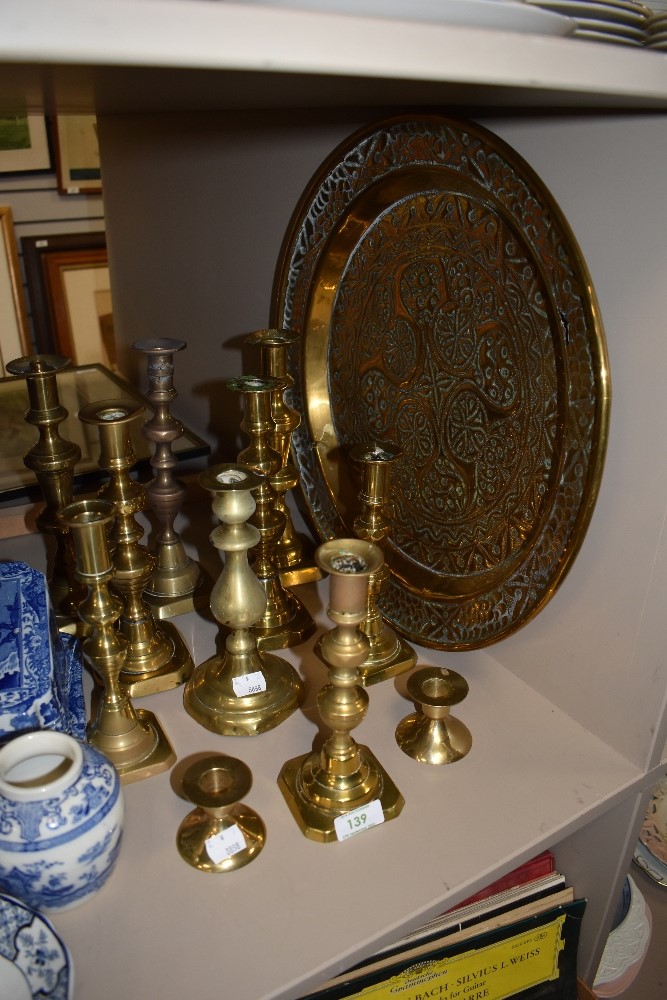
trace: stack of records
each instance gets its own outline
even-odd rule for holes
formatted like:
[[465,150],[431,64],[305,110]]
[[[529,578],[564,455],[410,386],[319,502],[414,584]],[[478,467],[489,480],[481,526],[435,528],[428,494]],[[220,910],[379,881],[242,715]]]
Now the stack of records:
[[642,47],[646,42],[646,31],[652,12],[648,6],[635,0],[525,0],[526,3],[568,16],[577,23],[573,36],[587,40]]
[[659,12],[655,9],[648,22],[646,30],[646,46],[658,50],[667,51],[667,10]]

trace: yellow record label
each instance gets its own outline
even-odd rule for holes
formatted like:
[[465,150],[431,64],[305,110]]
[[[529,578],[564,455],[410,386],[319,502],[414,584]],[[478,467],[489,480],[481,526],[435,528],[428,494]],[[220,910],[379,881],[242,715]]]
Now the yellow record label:
[[559,978],[558,957],[565,943],[561,933],[566,916],[561,915],[549,923],[485,947],[477,948],[450,958],[421,961],[389,979],[353,994],[354,998],[368,998],[374,1000],[503,1000],[535,985]]

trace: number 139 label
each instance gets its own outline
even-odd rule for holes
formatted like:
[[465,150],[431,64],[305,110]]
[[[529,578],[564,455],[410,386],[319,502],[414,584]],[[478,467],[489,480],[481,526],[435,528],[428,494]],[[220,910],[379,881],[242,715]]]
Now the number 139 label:
[[380,800],[374,800],[369,803],[335,818],[334,823],[336,834],[339,841],[345,840],[374,826],[384,822],[384,816]]

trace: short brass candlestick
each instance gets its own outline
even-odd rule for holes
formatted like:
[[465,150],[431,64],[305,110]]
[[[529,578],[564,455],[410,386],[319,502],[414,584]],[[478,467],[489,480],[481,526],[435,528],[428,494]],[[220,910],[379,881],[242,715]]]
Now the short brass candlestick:
[[148,386],[145,395],[154,408],[153,416],[144,423],[142,432],[154,448],[151,460],[154,476],[147,490],[148,499],[161,525],[155,548],[156,564],[144,591],[144,598],[157,619],[169,618],[208,605],[211,583],[198,564],[186,552],[181,538],[174,526],[175,519],[181,510],[186,489],[173,473],[178,461],[171,447],[183,434],[183,425],[170,414],[170,404],[178,395],[173,382],[174,365],[173,356],[187,346],[185,341],[168,338],[136,341],[132,347],[147,357]]
[[329,682],[318,694],[318,707],[323,721],[332,732],[320,751],[292,759],[283,766],[278,779],[279,786],[299,826],[306,837],[323,843],[341,838],[335,820],[356,809],[379,803],[384,821],[396,818],[404,806],[403,797],[368,747],[356,744],[350,732],[362,722],[368,708],[368,693],[358,684],[360,664],[366,659],[369,647],[368,638],[358,628],[364,617],[369,576],[380,569],[383,557],[377,545],[357,539],[327,541],[316,550],[315,557],[322,571],[330,576],[329,608],[327,613],[336,627],[325,634],[316,650],[329,668]]
[[[364,511],[354,519],[355,534],[360,538],[377,543],[385,538],[390,524],[386,511],[390,493],[390,477],[392,464],[402,455],[401,449],[390,443],[373,443],[356,445],[350,452],[350,457],[362,466],[363,474],[362,488],[359,495]],[[370,577],[366,615],[361,627],[370,642],[370,653],[360,669],[361,682],[368,685],[381,681],[412,669],[416,662],[416,653],[408,643],[397,635],[384,621],[376,601],[386,586],[389,579],[389,571],[384,561],[382,567]]]
[[288,348],[299,341],[299,334],[283,329],[266,329],[255,332],[246,339],[248,343],[259,348],[262,374],[276,378],[280,384],[271,395],[271,413],[275,428],[269,435],[269,445],[282,456],[280,469],[272,476],[271,482],[276,494],[276,509],[285,515],[285,527],[275,546],[274,559],[284,586],[290,587],[318,580],[322,577],[313,557],[313,545],[299,536],[295,530],[286,500],[287,493],[299,484],[298,472],[290,460],[292,434],[300,424],[301,418],[298,412],[285,402],[285,392],[293,386],[293,379],[288,370]]
[[55,539],[55,552],[48,573],[49,591],[59,627],[71,626],[74,631],[80,622],[77,609],[86,592],[77,578],[72,544],[67,530],[58,517],[60,511],[72,500],[74,469],[81,456],[80,446],[60,438],[58,426],[68,415],[67,409],[60,404],[57,385],[57,373],[70,365],[70,359],[54,355],[34,355],[13,360],[6,367],[9,374],[25,377],[30,407],[25,416],[26,422],[35,426],[39,433],[39,439],[24,457],[24,464],[35,474],[46,504],[38,515],[37,524],[41,531]]
[[178,851],[187,863],[200,870],[213,873],[234,871],[255,859],[264,846],[266,835],[264,823],[255,811],[240,801],[250,790],[252,783],[251,771],[243,762],[227,755],[215,754],[196,761],[186,771],[183,780],[183,793],[197,807],[182,821],[177,834]]
[[253,568],[266,594],[266,607],[259,621],[251,628],[260,649],[276,649],[298,645],[315,632],[315,623],[305,607],[292,592],[284,588],[274,558],[275,546],[284,529],[285,516],[276,506],[276,493],[272,485],[273,476],[280,470],[281,456],[270,446],[269,439],[274,427],[271,415],[271,397],[279,386],[278,380],[268,376],[242,376],[227,382],[228,387],[243,394],[245,407],[242,428],[250,438],[250,445],[238,455],[238,462],[249,467],[261,476],[261,485],[255,490],[256,511],[251,522],[259,529],[260,536]]
[[170,744],[153,712],[135,710],[128,696],[118,682],[127,652],[128,642],[114,627],[122,610],[122,600],[110,593],[108,585],[114,573],[107,542],[108,530],[115,517],[115,506],[110,502],[98,499],[73,502],[62,510],[60,516],[71,532],[76,558],[77,573],[81,582],[87,586],[88,595],[79,607],[79,614],[92,632],[83,643],[84,656],[99,683],[103,686],[103,693],[99,695],[96,716],[88,723],[87,732],[88,741],[106,754],[116,767],[123,782],[128,783],[168,770],[176,759]]
[[82,421],[98,427],[101,449],[100,463],[111,475],[110,483],[102,489],[98,495],[115,503],[117,514],[111,536],[114,547],[114,568],[113,587],[123,596],[124,608],[119,627],[130,643],[121,675],[121,682],[133,698],[176,687],[186,680],[193,668],[192,658],[180,634],[171,622],[163,622],[157,627],[150,609],[141,595],[154,567],[154,558],[140,542],[144,532],[134,515],[145,509],[146,493],[142,486],[130,478],[129,471],[136,461],[131,442],[131,426],[144,412],[143,404],[112,399],[88,404],[78,414]]
[[464,678],[456,672],[445,668],[430,667],[416,670],[407,681],[407,691],[420,710],[404,718],[396,729],[396,741],[403,752],[419,762],[434,764],[445,764],[458,761],[468,753],[472,745],[472,736],[464,724],[450,715],[450,707],[464,699],[468,692],[468,685]]
[[286,660],[267,652],[258,653],[256,639],[249,628],[262,616],[266,603],[264,588],[248,564],[247,551],[258,543],[260,536],[258,529],[247,522],[256,508],[251,491],[261,488],[263,478],[246,467],[228,464],[211,467],[200,475],[200,484],[213,495],[213,510],[222,523],[211,532],[212,545],[225,552],[224,568],[211,593],[211,610],[219,623],[229,629],[224,655],[215,655],[195,669],[184,690],[184,705],[189,714],[206,728],[223,735],[252,736],[274,728],[295,711],[303,697],[303,685],[296,671]]

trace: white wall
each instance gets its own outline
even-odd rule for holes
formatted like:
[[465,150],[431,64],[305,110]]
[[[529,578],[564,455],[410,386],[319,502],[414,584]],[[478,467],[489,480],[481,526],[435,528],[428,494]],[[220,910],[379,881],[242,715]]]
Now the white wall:
[[[667,547],[661,541],[667,495],[667,464],[662,434],[667,422],[667,401],[663,386],[667,355],[662,319],[667,313],[667,209],[660,167],[667,144],[667,118],[584,117],[531,119],[520,117],[483,122],[520,151],[552,190],[579,240],[597,291],[608,339],[613,389],[612,421],[607,464],[598,506],[581,553],[555,598],[531,624],[489,650],[500,661],[639,766],[658,755],[666,734],[652,731],[667,684]],[[177,360],[178,415],[212,442],[214,458],[235,458],[239,440],[239,411],[221,386],[225,377],[242,371],[241,335],[268,324],[274,270],[289,217],[308,179],[334,147],[361,123],[360,113],[324,113],[313,116],[282,114],[241,118],[210,114],[107,117],[99,121],[116,327],[128,355],[126,370],[138,371],[138,361],[129,359],[131,341],[151,335],[184,338],[190,346]],[[453,656],[455,669],[474,668],[475,652]]]

